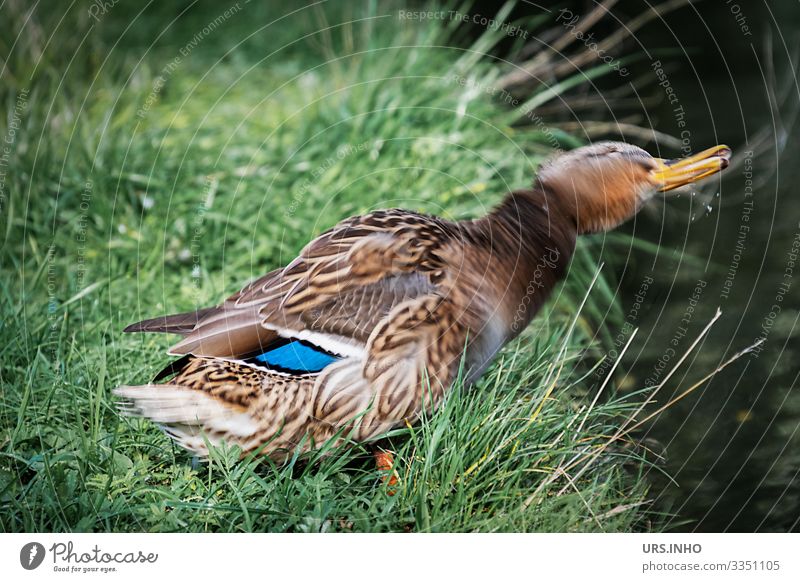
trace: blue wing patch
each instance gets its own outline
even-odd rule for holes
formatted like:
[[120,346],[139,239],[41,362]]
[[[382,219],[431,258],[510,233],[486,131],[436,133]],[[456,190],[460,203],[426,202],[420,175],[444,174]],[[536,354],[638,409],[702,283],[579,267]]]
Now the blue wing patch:
[[252,358],[257,362],[278,370],[293,373],[315,373],[341,358],[305,341],[297,340],[291,340]]

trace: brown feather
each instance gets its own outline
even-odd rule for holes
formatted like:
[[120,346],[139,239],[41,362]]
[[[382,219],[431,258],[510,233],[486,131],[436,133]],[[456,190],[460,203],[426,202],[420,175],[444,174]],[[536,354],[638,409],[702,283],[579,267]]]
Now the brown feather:
[[192,354],[198,356],[207,356],[243,358],[263,351],[279,337],[275,331],[262,327],[258,306],[237,309],[230,307],[227,303],[207,317],[199,321],[194,330],[186,335],[183,340],[172,347],[168,353],[175,355]]
[[127,333],[138,332],[149,332],[172,333],[185,335],[191,332],[202,318],[216,311],[218,307],[209,307],[190,312],[158,317],[141,321],[127,326],[123,331]]

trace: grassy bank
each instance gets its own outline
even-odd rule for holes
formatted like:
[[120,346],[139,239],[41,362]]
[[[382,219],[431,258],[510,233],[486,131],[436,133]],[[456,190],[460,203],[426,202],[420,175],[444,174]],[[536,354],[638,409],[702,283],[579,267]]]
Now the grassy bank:
[[[30,14],[12,2],[0,24],[5,40],[1,98],[9,114],[0,123],[0,132],[11,139],[3,192],[0,294],[0,527],[4,531],[618,531],[649,527],[643,507],[642,461],[622,446],[605,446],[636,402],[616,395],[590,408],[587,393],[598,382],[590,371],[620,315],[604,273],[586,294],[599,266],[592,240],[581,243],[567,280],[532,326],[504,351],[476,387],[456,390],[436,416],[419,426],[391,436],[401,473],[397,494],[390,497],[378,481],[369,454],[359,446],[321,459],[300,457],[284,467],[253,459],[238,461],[235,451],[217,450],[209,464],[197,464],[149,422],[119,418],[110,392],[116,385],[146,382],[167,361],[164,352],[172,338],[122,335],[120,329],[134,320],[216,303],[254,277],[290,261],[306,241],[344,217],[382,207],[406,207],[458,219],[484,214],[507,190],[529,185],[538,163],[567,137],[535,125],[510,127],[507,104],[490,91],[504,67],[487,53],[504,39],[502,31],[488,32],[475,41],[459,37],[454,21],[401,19],[393,7],[306,10],[283,18],[274,10],[242,4],[197,6],[183,14],[118,4],[102,15],[89,13],[92,5],[39,7]],[[575,480],[558,469],[575,467]]]

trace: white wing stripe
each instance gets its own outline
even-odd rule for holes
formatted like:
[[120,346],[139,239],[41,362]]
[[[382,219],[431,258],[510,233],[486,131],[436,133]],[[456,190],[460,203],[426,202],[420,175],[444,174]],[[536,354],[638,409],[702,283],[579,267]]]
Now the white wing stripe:
[[296,339],[306,341],[336,355],[347,357],[363,358],[366,352],[363,345],[354,344],[352,340],[343,336],[332,334],[328,334],[307,330],[293,330],[276,326],[266,322],[261,324],[266,328],[276,332],[282,337],[289,339]]

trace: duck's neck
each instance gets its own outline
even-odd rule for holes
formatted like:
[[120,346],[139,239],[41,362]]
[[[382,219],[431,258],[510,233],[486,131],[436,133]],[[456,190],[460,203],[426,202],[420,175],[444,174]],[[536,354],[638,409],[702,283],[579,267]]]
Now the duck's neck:
[[537,185],[533,189],[512,192],[488,215],[474,223],[477,228],[487,239],[484,244],[489,244],[502,269],[510,274],[510,279],[505,277],[508,285],[502,295],[507,317],[511,317],[513,334],[519,333],[535,315],[555,286],[564,276],[575,247],[577,232],[575,220],[570,209],[554,196]]

